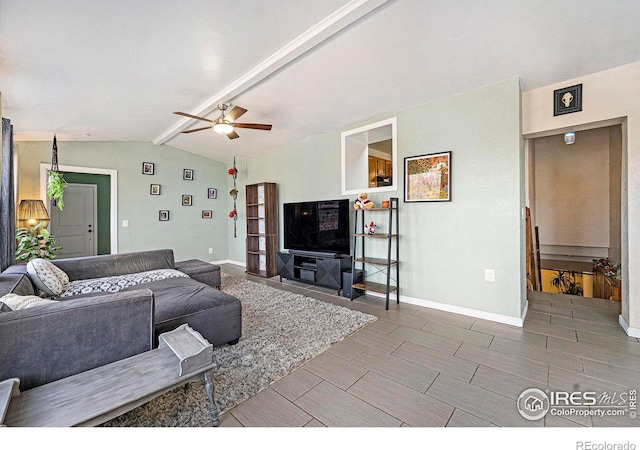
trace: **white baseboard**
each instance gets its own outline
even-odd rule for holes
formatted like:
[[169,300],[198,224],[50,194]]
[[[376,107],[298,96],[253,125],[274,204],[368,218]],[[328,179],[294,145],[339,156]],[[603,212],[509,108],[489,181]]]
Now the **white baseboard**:
[[628,336],[636,338],[640,338],[640,329],[631,327],[628,325],[622,314],[620,314],[619,317],[619,323],[625,332]]
[[246,263],[233,260],[225,259],[227,260],[222,260],[210,262],[212,264],[220,265],[221,264],[230,264],[237,265],[242,267],[246,267]]
[[[524,309],[520,318],[487,312],[459,306],[446,304],[427,300],[404,296],[400,295],[400,301],[402,302],[453,313],[505,324],[522,328],[528,309],[528,301],[526,301]],[[376,293],[367,291],[367,295],[385,297],[385,294]],[[396,301],[396,296],[390,296],[390,301]]]

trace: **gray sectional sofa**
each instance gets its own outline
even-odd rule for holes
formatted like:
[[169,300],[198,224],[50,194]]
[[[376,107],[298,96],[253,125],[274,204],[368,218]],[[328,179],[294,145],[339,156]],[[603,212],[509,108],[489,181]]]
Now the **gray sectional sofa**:
[[[0,313],[0,380],[15,377],[20,378],[20,390],[28,389],[147,351],[157,346],[157,335],[172,330],[183,324],[188,324],[215,346],[237,343],[242,333],[241,304],[239,300],[219,290],[220,280],[220,267],[195,260],[175,263],[172,249],[56,260],[51,262],[66,274],[70,281],[68,291],[49,304]],[[24,264],[15,264],[0,274],[0,297],[12,293],[22,296],[37,294],[37,289]],[[172,276],[147,277],[142,275],[150,272],[162,274],[165,268]]]

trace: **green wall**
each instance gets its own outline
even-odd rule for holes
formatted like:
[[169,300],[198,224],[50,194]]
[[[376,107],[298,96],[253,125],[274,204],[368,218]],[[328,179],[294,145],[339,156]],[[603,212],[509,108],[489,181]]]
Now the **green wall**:
[[[116,170],[118,182],[117,211],[118,253],[161,248],[172,248],[177,260],[196,258],[206,261],[211,261],[227,259],[228,199],[223,195],[218,195],[218,199],[207,199],[207,189],[226,187],[227,178],[226,165],[198,155],[167,146],[158,146],[151,143],[135,142],[65,142],[58,139],[59,161],[60,166],[75,166]],[[40,163],[51,163],[51,142],[17,142],[16,146],[18,155],[18,198],[40,198],[39,171]],[[142,175],[142,162],[153,162],[155,166],[155,175]],[[193,196],[193,206],[182,206],[181,197],[185,193]],[[159,210],[170,210],[170,220],[165,222],[158,221]],[[161,185],[161,195],[153,196],[149,194],[151,183]],[[182,179],[185,168],[194,170],[194,181],[187,181]],[[201,210],[213,210],[213,219],[201,219]],[[121,226],[124,219],[129,221],[129,227]],[[208,248],[213,248],[213,254],[208,254]]]
[[[386,116],[398,116],[399,180],[404,174],[403,162],[405,157],[445,151],[452,151],[451,176],[452,201],[444,203],[404,203],[402,186],[398,192],[369,195],[377,204],[392,195],[400,198],[400,241],[401,295],[417,303],[424,301],[472,309],[520,319],[526,300],[524,256],[524,221],[521,214],[524,203],[524,166],[520,119],[520,90],[518,78],[502,82]],[[341,198],[340,132],[346,130],[338,130],[332,133],[283,147],[276,150],[238,161],[239,211],[244,211],[243,186],[262,181],[278,182],[279,204],[296,201]],[[243,213],[239,215],[237,239],[229,235],[229,259],[245,262]],[[485,269],[495,269],[495,282],[484,281]],[[368,123],[386,118],[373,116]],[[353,124],[353,129],[364,124]]]
[[64,178],[67,183],[87,184],[96,185],[97,191],[97,222],[96,227],[98,231],[97,254],[111,254],[110,241],[110,175],[91,174],[70,172],[64,172]]

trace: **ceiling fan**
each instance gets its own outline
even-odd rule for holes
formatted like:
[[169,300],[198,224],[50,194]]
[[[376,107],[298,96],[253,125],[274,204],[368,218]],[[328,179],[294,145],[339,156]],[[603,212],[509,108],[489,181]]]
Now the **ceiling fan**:
[[182,131],[182,133],[191,133],[213,128],[217,132],[221,134],[226,134],[229,139],[235,139],[239,137],[233,128],[244,128],[270,131],[273,125],[249,123],[237,123],[234,121],[247,112],[247,109],[237,106],[232,107],[226,115],[225,111],[229,108],[230,104],[219,104],[218,108],[221,112],[220,116],[214,120],[205,118],[182,112],[174,112],[174,114],[212,123],[214,125]]

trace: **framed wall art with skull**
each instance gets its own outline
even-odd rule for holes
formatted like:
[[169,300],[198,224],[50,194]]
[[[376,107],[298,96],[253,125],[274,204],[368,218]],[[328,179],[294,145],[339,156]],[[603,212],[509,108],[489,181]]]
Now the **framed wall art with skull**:
[[582,84],[572,86],[560,89],[554,90],[554,116],[555,116],[582,111]]

